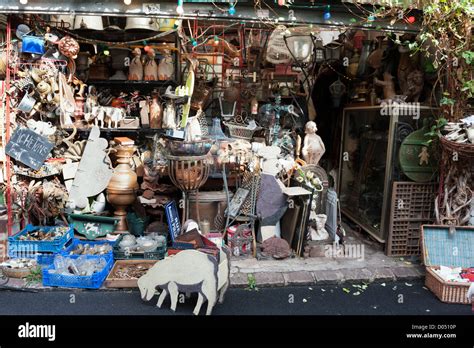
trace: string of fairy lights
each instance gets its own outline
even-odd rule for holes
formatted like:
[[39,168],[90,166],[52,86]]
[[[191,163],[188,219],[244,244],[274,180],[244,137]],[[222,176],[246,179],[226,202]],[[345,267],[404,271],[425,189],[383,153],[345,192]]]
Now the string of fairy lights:
[[[316,31],[320,32],[333,30],[330,26],[330,21],[332,17],[330,4],[316,4],[312,1],[308,3],[304,4],[295,3],[291,0],[275,0],[271,5],[264,0],[254,0],[254,10],[257,15],[256,18],[264,27],[270,28],[275,28],[280,24],[281,14],[277,13],[273,5],[275,3],[280,7],[286,7],[291,14],[288,18],[299,25],[306,25],[302,19],[298,19],[293,15],[292,9],[317,9],[322,10],[322,19],[329,24],[328,28],[318,27]],[[351,2],[352,6],[348,6],[346,2],[341,2],[347,11],[353,15],[350,25],[338,23],[340,31],[348,30],[356,24],[372,24],[377,21],[388,17],[392,17],[391,26],[398,20],[401,20],[408,24],[414,24],[416,20],[415,16],[410,14],[412,7],[405,9],[395,7],[389,8],[374,5],[367,7],[366,2],[363,6],[355,2]],[[220,33],[213,32],[210,36],[205,36],[207,32],[219,26],[210,26],[201,33],[192,30],[190,23],[188,18],[189,37],[182,32],[182,42],[185,46],[190,43],[194,50],[201,46],[205,46],[210,41],[215,47],[222,43],[229,44],[224,38],[224,34],[229,30],[237,26],[242,25],[240,21],[226,26]],[[138,40],[123,42],[111,42],[85,38],[69,32],[69,34],[73,36],[81,42],[99,44],[105,48],[103,52],[107,52],[107,46],[143,43],[144,47],[148,45],[146,40]],[[218,4],[214,1],[210,1],[214,8],[222,13],[226,13],[231,17],[237,15],[237,6],[240,0],[228,0],[228,2]],[[176,13],[178,19],[184,19],[186,0],[177,0]],[[273,14],[273,19],[263,16],[257,14],[263,10]],[[168,32],[149,37],[148,40],[152,40],[168,34]],[[129,6],[136,0],[123,0],[124,5]],[[28,0],[19,0],[22,5],[28,4]],[[311,28],[314,27],[312,23],[305,23]],[[354,12],[354,7],[358,9],[358,13]],[[179,29],[175,25],[175,31]]]

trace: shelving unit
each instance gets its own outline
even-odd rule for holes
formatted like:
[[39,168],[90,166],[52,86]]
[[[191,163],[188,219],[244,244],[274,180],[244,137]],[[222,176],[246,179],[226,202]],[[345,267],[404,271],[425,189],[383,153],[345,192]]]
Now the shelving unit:
[[175,87],[179,84],[175,81],[167,80],[169,81],[140,81],[118,80],[90,80],[90,78],[87,82],[88,85],[91,85],[103,87],[117,87],[124,88],[128,87],[151,88],[158,88],[171,86]]

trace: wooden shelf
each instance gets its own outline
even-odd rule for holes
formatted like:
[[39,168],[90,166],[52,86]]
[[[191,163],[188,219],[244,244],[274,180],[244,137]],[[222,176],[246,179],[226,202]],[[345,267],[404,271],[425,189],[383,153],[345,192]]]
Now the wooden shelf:
[[103,87],[159,87],[163,87],[172,86],[176,87],[178,84],[174,81],[145,81],[123,80],[89,80],[86,82],[89,86],[92,85]]

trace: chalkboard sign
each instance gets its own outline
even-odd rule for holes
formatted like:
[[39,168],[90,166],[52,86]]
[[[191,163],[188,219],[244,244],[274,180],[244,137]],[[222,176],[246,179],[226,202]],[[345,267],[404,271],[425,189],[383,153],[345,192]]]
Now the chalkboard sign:
[[37,170],[42,166],[53,146],[53,144],[48,141],[46,137],[42,136],[27,128],[18,128],[11,137],[5,148],[5,153],[10,156],[21,162],[27,166],[36,170]]
[[181,229],[180,220],[175,201],[170,201],[164,206],[167,219],[168,227],[172,242],[174,242],[179,234]]

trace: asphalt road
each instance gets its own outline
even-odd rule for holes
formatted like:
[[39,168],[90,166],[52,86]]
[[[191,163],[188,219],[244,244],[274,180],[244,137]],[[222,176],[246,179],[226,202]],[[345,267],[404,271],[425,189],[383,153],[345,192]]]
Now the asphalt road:
[[[438,300],[428,289],[424,288],[421,281],[405,282],[370,283],[365,290],[354,286],[362,286],[362,283],[325,286],[321,285],[290,287],[260,288],[258,291],[233,288],[229,289],[224,303],[215,305],[213,315],[473,315],[470,305],[445,304]],[[186,300],[183,294],[184,303],[178,303],[176,314],[171,311],[169,297],[165,301],[161,309],[156,307],[157,295],[149,302],[142,301],[137,290],[122,290],[110,291],[84,290],[80,291],[72,289],[68,290],[42,291],[34,293],[4,290],[0,292],[0,315],[173,315],[190,315],[196,303],[197,295]],[[201,315],[205,312],[206,302],[201,309]]]

